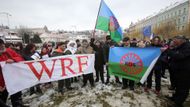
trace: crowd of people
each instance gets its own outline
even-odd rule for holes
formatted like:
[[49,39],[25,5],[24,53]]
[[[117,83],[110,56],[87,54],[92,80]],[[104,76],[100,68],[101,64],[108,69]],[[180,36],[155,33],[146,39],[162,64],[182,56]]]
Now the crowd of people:
[[[83,81],[83,85],[80,87],[84,88],[87,84],[88,80],[92,88],[95,86],[95,82],[99,82],[100,79],[102,83],[108,85],[110,82],[110,77],[108,68],[109,64],[109,49],[113,47],[127,47],[125,48],[134,47],[142,48],[151,47],[157,47],[161,49],[162,53],[154,67],[149,75],[145,84],[141,84],[144,88],[144,91],[147,92],[152,88],[152,79],[153,73],[155,76],[155,94],[159,95],[161,90],[161,77],[165,78],[165,71],[168,70],[170,75],[171,87],[170,85],[169,90],[173,90],[175,91],[172,97],[165,96],[175,104],[171,107],[183,107],[184,102],[188,96],[190,87],[190,43],[188,39],[184,36],[176,36],[168,41],[162,40],[159,36],[155,36],[152,40],[148,41],[142,40],[138,40],[135,38],[131,39],[128,37],[123,38],[122,42],[118,43],[112,41],[110,36],[106,36],[106,41],[98,40],[93,38],[89,41],[85,39],[81,41],[80,40],[72,41],[67,41],[56,43],[55,50],[52,43],[44,43],[40,51],[37,51],[37,47],[32,43],[30,43],[25,46],[21,43],[13,44],[8,44],[4,43],[4,41],[0,39],[0,61],[6,61],[6,63],[12,63],[22,61],[36,60],[65,55],[84,54],[95,54],[95,63],[94,67],[96,72],[84,75],[82,75]],[[0,107],[10,107],[6,104],[8,95],[2,73],[2,68],[0,68]],[[78,82],[80,77],[73,77],[75,78],[70,78],[58,81],[58,92],[60,95],[64,95],[64,89],[70,90],[74,89],[71,86],[72,82]],[[115,82],[122,85],[121,89],[125,89],[129,88],[131,90],[135,90],[135,85],[139,85],[139,83],[135,83],[134,81],[126,79],[127,78],[122,78],[115,76]],[[13,107],[25,107],[22,101],[22,92],[17,93],[10,96],[11,102]],[[29,89],[30,95],[37,93],[43,94],[41,88],[41,83]],[[45,84],[46,86],[53,84],[50,82]],[[106,67],[106,72],[104,71],[104,67]],[[104,73],[106,73],[106,77],[104,77]]]

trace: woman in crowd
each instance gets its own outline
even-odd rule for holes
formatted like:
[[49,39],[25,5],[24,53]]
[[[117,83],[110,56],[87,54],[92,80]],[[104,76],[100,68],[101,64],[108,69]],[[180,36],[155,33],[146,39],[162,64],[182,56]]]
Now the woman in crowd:
[[[63,80],[58,80],[58,91],[62,96],[64,93],[64,91],[63,88],[65,84],[65,87],[69,90],[73,89],[71,86],[70,78]],[[57,46],[55,50],[53,51],[52,56],[53,57],[58,56],[62,56],[66,54],[64,52],[66,48],[66,44],[64,42],[60,42],[56,44],[58,45]]]
[[[37,51],[36,53],[36,46],[35,45],[31,43],[32,44],[28,44],[25,48],[23,54],[24,59],[27,61],[33,60],[37,60],[41,59],[40,55]],[[40,85],[36,85],[35,87],[31,87],[30,90],[30,95],[35,94],[33,93],[37,93],[36,92],[41,94],[42,92],[40,88]],[[36,91],[35,89],[36,87]]]
[[[77,49],[77,43],[74,41],[70,41],[67,43],[67,47],[64,52],[65,55],[74,55],[76,53]],[[70,82],[74,82],[72,81],[77,82],[78,80],[78,78],[76,77],[73,78],[72,79],[71,77]]]

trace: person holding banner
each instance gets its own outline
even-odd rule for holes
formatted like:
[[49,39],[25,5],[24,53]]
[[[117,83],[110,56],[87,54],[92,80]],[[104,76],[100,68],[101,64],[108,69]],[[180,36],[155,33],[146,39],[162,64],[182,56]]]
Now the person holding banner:
[[[67,47],[64,51],[64,54],[67,55],[74,55],[76,53],[77,49],[77,43],[74,41],[70,41],[67,43]],[[78,78],[76,77],[72,78],[70,80],[71,83],[79,81],[78,80]],[[72,88],[71,87],[71,89],[72,89]]]
[[[134,90],[134,84],[135,82],[134,81],[123,78],[122,79],[123,85],[122,89],[126,89],[129,85],[130,90]],[[129,37],[125,37],[123,40],[123,44],[122,47],[130,47],[130,38]]]
[[[62,96],[64,93],[64,89],[63,91],[64,84],[65,86],[68,90],[71,90],[72,89],[71,84],[70,78],[63,80],[58,80],[58,91]],[[57,46],[55,50],[54,52],[53,50],[52,57],[58,56],[62,56],[66,54],[64,52],[66,48],[66,44],[63,42],[59,42],[58,44],[57,42]]]
[[[36,51],[36,46],[35,45],[31,43],[32,44],[28,44],[25,48],[23,54],[24,59],[27,61],[33,60],[37,60],[41,59],[41,57],[39,53],[37,52]],[[40,88],[40,85],[36,85],[35,87],[31,87],[30,90],[30,95],[31,95],[37,92],[38,93],[42,94],[42,92]],[[35,89],[36,87],[36,91]]]
[[[86,39],[82,40],[82,46],[78,48],[78,49],[77,53],[80,54],[93,54],[94,53],[93,49],[90,45]],[[93,73],[88,73],[90,74],[84,74],[83,77],[83,86],[81,87],[85,87],[87,84],[88,79],[91,85],[91,87],[94,87],[94,82]]]
[[[0,60],[1,62],[4,61],[7,63],[12,63],[22,61],[24,61],[24,59],[18,54],[13,50],[9,48],[5,48],[5,44],[3,40],[1,38],[0,40]],[[5,104],[6,103],[8,96],[8,92],[7,92],[4,80],[2,73],[2,67],[3,67],[1,64],[0,69],[0,96],[1,102],[2,100]],[[22,103],[22,93],[20,92],[17,93],[10,96],[12,105],[14,107],[24,107],[24,105]],[[16,71],[15,72],[16,74]]]

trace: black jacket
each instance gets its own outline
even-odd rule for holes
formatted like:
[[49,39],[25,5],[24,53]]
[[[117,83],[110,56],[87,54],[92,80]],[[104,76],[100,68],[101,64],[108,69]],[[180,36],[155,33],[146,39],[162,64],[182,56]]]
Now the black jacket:
[[172,50],[168,50],[168,52],[167,52],[170,58],[170,67],[175,70],[175,77],[178,77],[175,79],[178,79],[190,82],[190,44],[189,42],[185,42],[187,43],[184,43],[180,46]]
[[94,47],[95,51],[95,66],[99,67],[97,66],[103,66],[105,64],[104,57],[103,50],[102,46],[98,47],[96,46]]
[[[162,66],[162,64],[163,52],[158,59],[153,69],[161,70]],[[156,45],[152,44],[151,47],[161,48],[163,46],[161,45]]]
[[104,62],[107,63],[109,59],[109,50],[111,46],[118,46],[118,44],[116,42],[112,41],[109,43],[110,42],[105,42],[105,44],[103,46],[103,52],[104,58]]

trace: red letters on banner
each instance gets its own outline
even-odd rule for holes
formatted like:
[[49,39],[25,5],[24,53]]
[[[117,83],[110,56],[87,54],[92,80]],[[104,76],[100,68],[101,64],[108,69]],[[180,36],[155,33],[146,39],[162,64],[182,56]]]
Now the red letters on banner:
[[[52,65],[51,70],[49,69],[45,63],[45,61],[39,61],[37,62],[41,65],[41,69],[40,72],[38,72],[33,64],[35,62],[26,62],[25,64],[29,66],[30,70],[31,70],[38,80],[40,80],[42,76],[43,72],[46,72],[49,78],[51,79],[52,75],[54,71],[54,67],[56,62],[59,61],[60,61],[62,69],[62,75],[63,77],[67,76],[66,70],[73,74],[80,73],[82,73],[82,69],[85,64],[87,67],[87,60],[84,62],[80,61],[85,58],[88,59],[88,56],[78,56],[77,58],[78,62],[77,60],[79,72],[74,72],[71,68],[71,67],[73,64],[73,60],[70,58],[64,58],[56,59],[52,59],[53,64]],[[69,62],[69,63],[67,66],[65,62]]]

